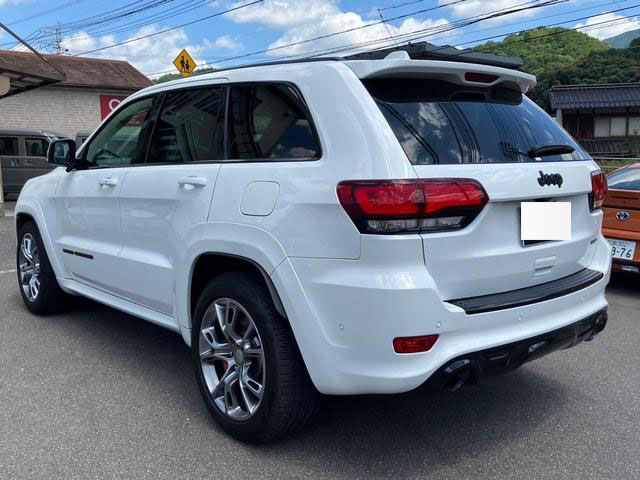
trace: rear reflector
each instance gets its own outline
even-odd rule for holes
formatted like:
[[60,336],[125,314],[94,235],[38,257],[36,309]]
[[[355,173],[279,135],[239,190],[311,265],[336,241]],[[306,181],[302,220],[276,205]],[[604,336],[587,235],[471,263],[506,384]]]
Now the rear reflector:
[[426,336],[404,337],[399,337],[394,339],[393,342],[394,351],[401,354],[425,352],[431,350],[439,336],[437,335],[424,335]]
[[607,179],[605,173],[601,170],[591,172],[592,191],[590,195],[590,208],[592,212],[599,210],[603,205],[608,189]]
[[382,234],[432,232],[462,229],[474,220],[488,201],[488,196],[480,183],[471,179],[445,179],[360,181],[346,181],[338,184],[337,193],[340,203],[361,233]]
[[470,82],[491,84],[499,78],[499,77],[495,75],[479,73],[467,72],[465,75],[465,80]]

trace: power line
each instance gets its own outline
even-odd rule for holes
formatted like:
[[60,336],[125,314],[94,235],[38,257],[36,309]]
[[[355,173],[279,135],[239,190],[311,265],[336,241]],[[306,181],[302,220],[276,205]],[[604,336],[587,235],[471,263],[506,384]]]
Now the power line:
[[401,3],[382,8],[378,9],[381,11],[400,8],[409,5],[420,3],[427,0],[410,0],[412,1],[408,1]]
[[[354,46],[363,47],[369,44],[384,42],[389,42],[389,38],[385,37],[380,39],[350,45],[332,49],[325,49],[314,52],[308,52],[304,54],[293,55],[279,58],[292,58],[304,55],[310,58],[337,53],[347,50],[352,50]],[[560,32],[554,32],[544,35],[549,36],[563,34],[576,30],[591,29],[600,26],[600,28],[613,25],[624,20],[628,22],[634,14],[630,14],[621,18],[566,29]],[[547,25],[547,27],[553,26],[557,26],[584,20],[621,11],[640,7],[640,3],[633,6],[601,12],[596,14],[572,19]],[[541,27],[540,26],[532,29],[520,30],[494,35],[457,44],[452,46],[457,48],[466,45],[525,32],[533,31]],[[171,72],[170,71],[159,72],[149,75],[152,76],[158,75]],[[434,52],[448,48],[448,45],[434,50]],[[211,64],[206,63],[198,66],[200,67]],[[575,11],[582,11],[588,8],[583,8]],[[397,38],[408,34],[398,35],[395,37]],[[463,51],[458,54],[460,55],[467,53]],[[413,34],[421,30],[408,33]],[[542,36],[531,39],[543,38]],[[421,35],[425,37],[431,35]]]
[[35,14],[12,21],[6,24],[12,26],[27,21],[44,16],[49,14],[85,1],[86,0],[74,0],[50,9],[43,11],[39,13]]
[[168,13],[182,9],[185,5],[192,4],[188,8],[181,10],[178,14],[184,14],[213,3],[218,0],[199,0],[193,5],[194,0],[188,0],[188,1],[149,16],[140,18],[128,23],[122,24],[112,30],[99,30],[97,31],[89,29],[89,33],[70,36],[75,40],[86,38],[91,38],[92,36],[107,35],[114,35],[120,33],[145,27],[169,18],[175,17],[177,13]]
[[[474,23],[530,9],[548,6],[566,2],[568,0],[546,0],[541,2],[533,0],[519,5],[522,7],[505,11],[505,9],[499,10],[483,16],[468,17],[474,20],[464,19],[458,22],[461,26],[453,26],[449,29],[461,28]],[[381,24],[383,22],[375,22],[369,24],[304,40],[248,53],[225,58],[216,63],[220,63],[243,58],[259,54],[271,52],[304,44],[357,30],[368,27]],[[414,15],[415,13],[406,14],[387,20],[388,21],[404,18]],[[417,30],[416,32],[428,30],[441,27],[430,27],[427,29]],[[381,41],[389,41],[388,36],[381,39]],[[396,39],[407,34],[394,36]],[[463,20],[469,20],[466,24]],[[424,11],[420,10],[418,13]]]
[[236,7],[212,14],[193,21],[188,22],[183,24],[146,35],[110,45],[77,54],[73,56],[80,56],[104,50],[138,41],[147,38],[158,35],[203,21],[235,11],[258,4],[263,2],[265,0],[256,0],[249,3],[243,4]]
[[[341,47],[313,52],[309,52],[300,55],[308,56],[310,53],[314,57],[323,55],[332,54],[372,45],[376,43],[380,43],[389,42],[387,37],[377,39],[357,44],[345,45]],[[422,38],[426,38],[441,32],[429,33],[425,34],[424,32],[432,29],[422,29],[395,36],[396,40],[402,37],[402,42],[410,42]],[[547,26],[561,25],[621,11],[636,8],[640,5],[633,6],[602,12],[594,15],[586,16],[553,24]],[[536,30],[534,29],[503,33],[482,39],[478,39],[453,46],[457,47],[464,45],[494,38],[498,38],[525,31]],[[445,31],[453,30],[453,28]],[[405,37],[412,37],[410,38],[403,38]],[[387,48],[386,46],[381,48]],[[418,35],[414,34],[421,33]]]

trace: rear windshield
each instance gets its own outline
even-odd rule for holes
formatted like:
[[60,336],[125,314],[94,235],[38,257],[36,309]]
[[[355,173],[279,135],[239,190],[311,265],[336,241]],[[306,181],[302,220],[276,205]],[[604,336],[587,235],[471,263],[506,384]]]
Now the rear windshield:
[[[509,163],[543,161],[548,162],[584,160],[589,158],[586,152],[547,114],[521,93],[505,87],[477,88],[456,85],[441,80],[384,78],[363,81],[390,125],[411,163],[415,165],[479,163]],[[533,147],[545,145],[569,145],[575,149],[573,153],[548,155],[537,159],[528,155]]]
[[615,172],[608,176],[608,187],[614,189],[633,190],[640,191],[640,168],[636,167]]

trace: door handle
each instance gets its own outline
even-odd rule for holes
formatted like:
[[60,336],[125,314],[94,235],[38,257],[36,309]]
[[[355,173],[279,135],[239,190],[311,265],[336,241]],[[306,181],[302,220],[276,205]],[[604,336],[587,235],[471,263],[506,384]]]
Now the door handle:
[[105,177],[99,181],[99,185],[104,186],[110,187],[114,187],[118,184],[118,180],[117,178],[109,177]]
[[191,176],[187,176],[189,177],[184,177],[180,178],[178,182],[180,186],[189,186],[197,188],[201,188],[206,186],[207,182],[207,177]]

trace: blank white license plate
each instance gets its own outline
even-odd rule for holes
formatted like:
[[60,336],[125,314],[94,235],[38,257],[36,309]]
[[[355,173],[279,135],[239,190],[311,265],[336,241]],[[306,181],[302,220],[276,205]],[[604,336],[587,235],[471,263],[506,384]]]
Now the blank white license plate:
[[571,202],[551,202],[521,202],[521,240],[525,241],[530,240],[546,241],[561,240],[571,240]]
[[610,245],[611,249],[611,254],[613,258],[627,260],[632,260],[634,257],[636,246],[636,242],[632,241],[621,240],[613,239],[607,239]]

